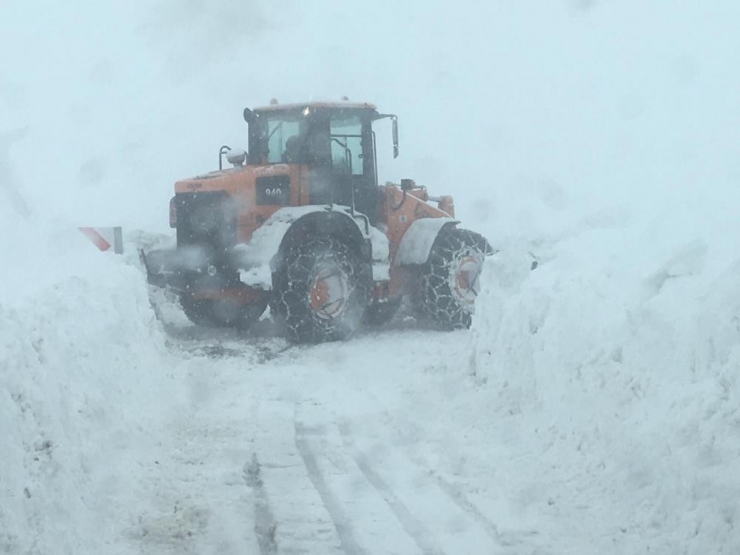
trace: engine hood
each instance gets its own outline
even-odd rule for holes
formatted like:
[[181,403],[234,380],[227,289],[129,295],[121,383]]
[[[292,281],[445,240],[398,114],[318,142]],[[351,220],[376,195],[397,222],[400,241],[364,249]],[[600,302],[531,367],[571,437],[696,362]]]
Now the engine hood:
[[194,193],[204,191],[220,191],[235,192],[239,189],[253,185],[257,177],[291,174],[291,166],[283,164],[265,166],[247,166],[216,171],[175,182],[175,193]]

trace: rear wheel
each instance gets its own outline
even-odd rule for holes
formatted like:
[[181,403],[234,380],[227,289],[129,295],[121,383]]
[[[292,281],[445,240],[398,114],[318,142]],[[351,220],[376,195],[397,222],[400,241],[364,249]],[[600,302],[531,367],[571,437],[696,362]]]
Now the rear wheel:
[[368,300],[369,283],[358,256],[345,244],[333,238],[324,237],[315,239],[294,247],[287,253],[281,270],[274,274],[274,307],[278,318],[284,323],[289,340],[301,343],[315,343],[345,339],[350,336],[359,325]]
[[420,273],[418,286],[413,303],[418,315],[430,319],[446,329],[462,329],[470,327],[476,298],[480,287],[479,280],[485,256],[491,249],[486,240],[478,234],[470,231],[458,229],[449,229],[442,231],[435,241],[430,253],[429,260]]

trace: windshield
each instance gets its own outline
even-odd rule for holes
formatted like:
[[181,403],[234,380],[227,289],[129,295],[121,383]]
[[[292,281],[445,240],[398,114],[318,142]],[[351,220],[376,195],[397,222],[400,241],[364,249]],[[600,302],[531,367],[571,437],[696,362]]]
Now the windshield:
[[360,114],[342,110],[343,111],[318,111],[305,116],[302,112],[283,112],[270,114],[264,117],[259,127],[257,151],[264,153],[268,164],[291,163],[313,163],[323,166],[330,166],[333,174],[361,176],[369,171],[365,160],[372,160],[370,125]]
[[281,114],[277,116],[272,116],[267,119],[268,147],[268,163],[293,163],[306,162],[307,155],[306,148],[306,140],[308,129],[308,123],[305,118],[286,114]]

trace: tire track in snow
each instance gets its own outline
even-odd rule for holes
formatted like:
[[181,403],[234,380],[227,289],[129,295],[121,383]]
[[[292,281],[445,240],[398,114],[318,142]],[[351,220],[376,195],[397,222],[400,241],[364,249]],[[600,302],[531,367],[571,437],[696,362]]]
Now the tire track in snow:
[[295,433],[295,444],[307,470],[310,478],[333,522],[339,538],[342,550],[348,555],[369,555],[357,542],[348,520],[341,509],[340,505],[328,486],[319,468],[318,463],[307,439],[308,435],[322,434],[320,429],[307,427],[297,421],[294,421]]
[[501,544],[506,544],[501,533],[496,525],[488,520],[474,504],[460,491],[452,484],[440,476],[434,473],[438,484],[440,488],[450,499],[454,503],[461,509],[471,516],[485,531],[494,542]]
[[257,537],[261,555],[276,555],[278,552],[275,536],[277,527],[261,475],[259,462],[256,454],[254,454],[251,461],[245,464],[244,471],[244,480],[255,495],[255,519],[254,530]]
[[435,478],[440,488],[457,506],[468,514],[476,521],[492,540],[504,547],[509,547],[519,545],[525,540],[531,544],[532,538],[538,535],[536,531],[502,532],[495,523],[491,522],[471,500],[456,486],[435,472],[430,470],[430,472]]
[[372,467],[365,456],[355,450],[350,431],[346,422],[338,425],[345,447],[349,451],[354,452],[355,461],[367,480],[380,494],[386,502],[408,535],[413,539],[424,555],[444,555],[444,552],[430,541],[433,536],[427,527],[414,516],[383,479]]
[[[315,484],[316,476],[311,476],[297,444],[295,420],[295,406],[293,400],[284,400],[280,394],[275,398],[259,398],[252,407],[250,419],[254,428],[251,452],[259,454],[260,476],[263,482],[265,494],[269,499],[275,527],[275,541],[278,553],[288,555],[307,555],[315,553],[341,555],[345,550],[334,520],[341,521],[341,513],[332,514]],[[318,459],[318,454],[314,452],[314,459]]]
[[[441,491],[459,508],[475,520],[492,541],[502,546],[509,546],[518,542],[520,534],[503,533],[499,530],[498,526],[487,518],[482,512],[460,489],[444,478],[436,471],[432,469],[426,464],[422,464],[430,476],[433,476]],[[338,425],[345,442],[352,442],[352,433],[349,421],[344,420]],[[381,412],[388,421],[397,421],[387,409]],[[377,406],[384,406],[378,397],[370,392],[365,392],[376,402]],[[395,429],[403,429],[400,425],[396,424]],[[527,535],[536,535],[532,533]]]

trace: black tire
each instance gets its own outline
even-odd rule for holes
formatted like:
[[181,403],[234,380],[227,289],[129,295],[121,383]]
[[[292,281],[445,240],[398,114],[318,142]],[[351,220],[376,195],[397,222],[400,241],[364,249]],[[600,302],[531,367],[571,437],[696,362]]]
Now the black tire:
[[447,228],[440,233],[432,247],[428,261],[420,270],[418,286],[412,303],[418,317],[430,319],[444,329],[466,329],[471,325],[475,299],[479,290],[479,279],[485,256],[493,251],[483,236],[464,229]]
[[367,326],[374,327],[382,326],[390,322],[397,312],[401,304],[402,296],[397,299],[389,299],[388,301],[380,303],[374,303],[368,306],[363,316],[363,324]]
[[316,343],[346,339],[358,328],[369,297],[370,281],[358,255],[342,242],[330,237],[321,237],[299,244],[287,252],[279,270],[273,276],[273,307],[277,317],[284,326],[289,340],[298,343]]
[[239,304],[233,301],[210,299],[197,299],[186,293],[180,296],[180,304],[185,314],[192,323],[199,326],[210,327],[236,328],[245,330],[258,321],[266,307],[266,301],[257,301],[247,304]]
[[210,318],[210,310],[207,300],[194,299],[191,295],[186,293],[180,295],[180,305],[189,321],[198,326],[214,326]]

